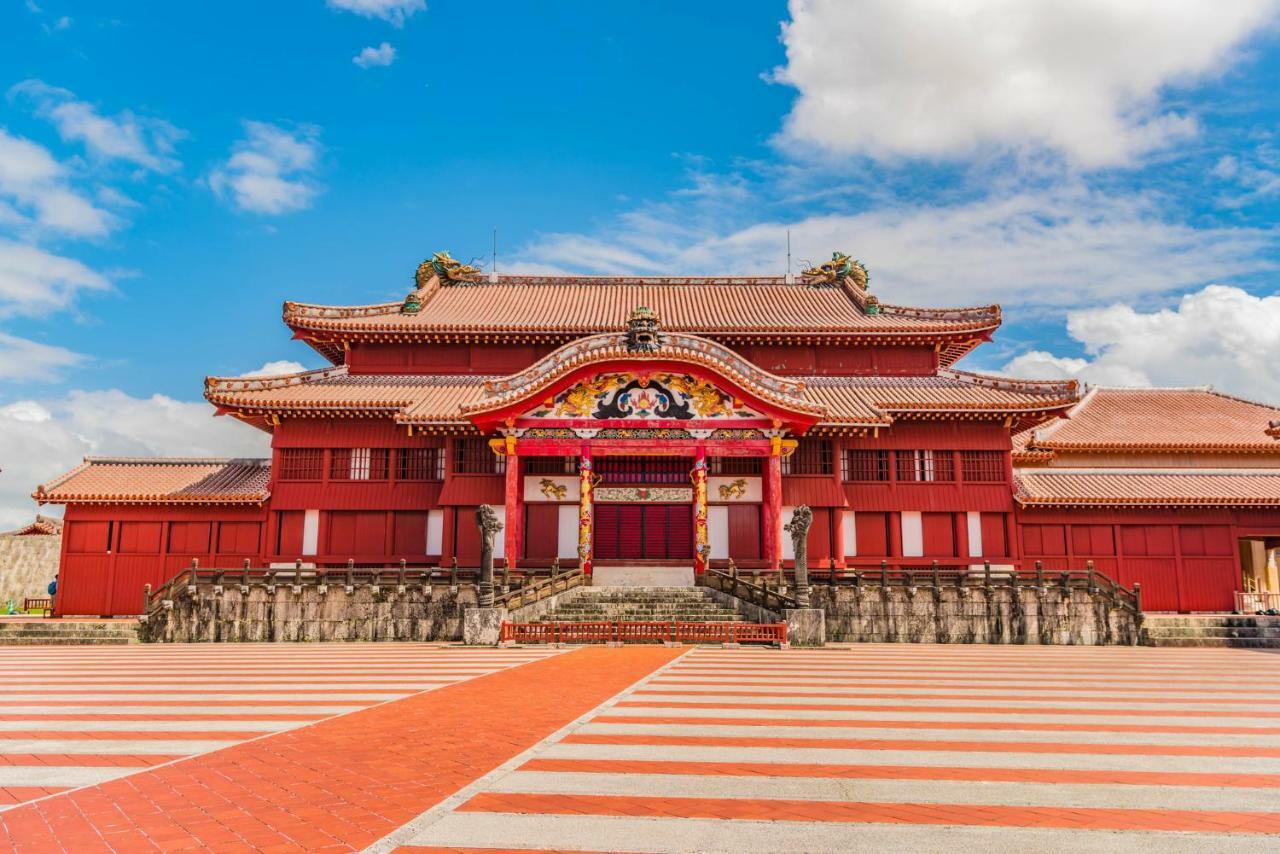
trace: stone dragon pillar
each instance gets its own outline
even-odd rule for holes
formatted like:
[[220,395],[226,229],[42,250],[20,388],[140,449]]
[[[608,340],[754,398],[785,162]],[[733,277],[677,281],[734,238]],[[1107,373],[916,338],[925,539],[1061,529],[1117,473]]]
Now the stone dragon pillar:
[[800,608],[808,608],[810,604],[810,592],[807,562],[807,535],[813,520],[812,510],[805,504],[795,508],[791,521],[784,526],[784,530],[791,535],[793,547],[795,575],[795,590],[797,603]]
[[492,507],[488,505],[481,505],[477,508],[475,516],[481,539],[480,574],[478,589],[478,605],[484,609],[494,606],[493,553],[496,534],[504,528]]

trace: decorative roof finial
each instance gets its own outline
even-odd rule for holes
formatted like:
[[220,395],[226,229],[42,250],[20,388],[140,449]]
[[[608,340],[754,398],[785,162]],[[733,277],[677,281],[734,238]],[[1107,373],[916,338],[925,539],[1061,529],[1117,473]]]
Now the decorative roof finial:
[[418,278],[422,278],[425,266],[429,265],[431,271],[437,275],[441,283],[474,281],[474,277],[481,272],[478,268],[453,259],[447,250],[435,253],[429,261],[425,261],[419,268]]
[[838,251],[832,253],[832,258],[830,262],[808,268],[803,271],[803,275],[807,278],[822,283],[833,284],[849,276],[855,262],[847,254]]
[[650,353],[658,351],[662,345],[662,338],[659,331],[660,327],[659,319],[656,313],[648,307],[640,306],[635,309],[629,317],[626,335],[626,347],[629,352],[640,353]]

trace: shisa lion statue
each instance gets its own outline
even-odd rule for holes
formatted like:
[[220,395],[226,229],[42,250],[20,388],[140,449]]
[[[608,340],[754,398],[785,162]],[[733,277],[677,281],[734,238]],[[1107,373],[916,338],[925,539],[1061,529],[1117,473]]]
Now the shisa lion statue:
[[810,595],[807,560],[807,535],[813,520],[812,510],[806,505],[801,505],[795,508],[791,521],[784,526],[784,530],[789,533],[792,539],[795,568],[795,582],[797,603],[800,608],[810,607]]
[[480,568],[480,576],[478,588],[478,606],[491,608],[494,604],[494,588],[493,555],[496,534],[503,529],[503,524],[499,521],[493,508],[488,505],[481,505],[477,508],[475,516],[481,539]]

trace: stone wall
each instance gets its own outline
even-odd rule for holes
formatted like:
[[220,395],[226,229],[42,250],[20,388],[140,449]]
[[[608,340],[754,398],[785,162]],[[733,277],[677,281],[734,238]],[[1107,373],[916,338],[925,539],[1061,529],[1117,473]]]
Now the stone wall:
[[30,535],[0,534],[0,607],[12,600],[17,608],[21,608],[24,598],[39,598],[48,596],[47,587],[58,571],[60,556],[61,534],[40,535],[36,534]]
[[463,609],[477,606],[476,588],[473,584],[345,585],[340,583],[323,585],[279,583],[272,585],[255,582],[246,586],[231,582],[218,586],[206,583],[177,588],[168,603],[157,601],[144,619],[140,634],[148,642],[333,641],[461,641],[463,634]]
[[859,587],[812,587],[812,605],[825,611],[827,642],[984,643],[999,644],[1129,645],[1138,643],[1141,618],[1127,609],[1113,608],[1108,598],[1082,589],[994,585],[989,588],[921,585],[916,587],[866,585]]

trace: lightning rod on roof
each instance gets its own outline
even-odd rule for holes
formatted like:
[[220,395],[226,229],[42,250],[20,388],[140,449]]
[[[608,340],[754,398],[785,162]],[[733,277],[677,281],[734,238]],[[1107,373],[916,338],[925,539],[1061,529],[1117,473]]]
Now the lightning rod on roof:
[[785,281],[789,284],[793,283],[794,279],[793,278],[791,264],[791,235],[789,227],[786,232],[786,255],[787,259],[786,266],[786,272]]
[[498,275],[496,263],[497,249],[497,230],[495,226],[492,231],[492,260],[491,269],[489,277],[491,283],[496,283],[498,280]]

